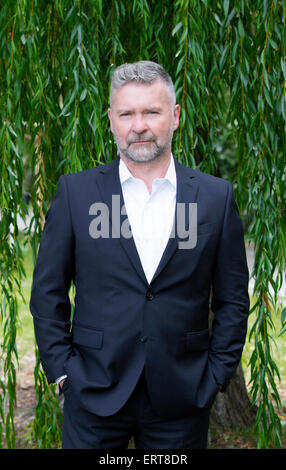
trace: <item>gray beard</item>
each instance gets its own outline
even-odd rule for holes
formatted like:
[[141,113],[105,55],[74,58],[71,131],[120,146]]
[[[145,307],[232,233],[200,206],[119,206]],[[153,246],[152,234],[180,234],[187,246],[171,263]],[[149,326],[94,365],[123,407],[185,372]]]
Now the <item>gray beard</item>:
[[142,148],[143,147],[136,149],[129,146],[129,147],[124,149],[119,147],[116,140],[118,150],[124,157],[130,161],[134,162],[139,163],[149,162],[156,159],[160,157],[171,147],[173,132],[170,127],[169,134],[165,141],[164,145],[158,145],[155,141],[152,141],[152,145],[148,144]]
[[134,162],[138,163],[142,163],[151,161],[161,156],[167,149],[169,145],[163,146],[159,146],[155,143],[152,143],[152,147],[150,150],[150,145],[149,143],[149,148],[141,148],[137,150],[132,148],[126,149],[119,149],[118,147],[119,152],[127,159]]

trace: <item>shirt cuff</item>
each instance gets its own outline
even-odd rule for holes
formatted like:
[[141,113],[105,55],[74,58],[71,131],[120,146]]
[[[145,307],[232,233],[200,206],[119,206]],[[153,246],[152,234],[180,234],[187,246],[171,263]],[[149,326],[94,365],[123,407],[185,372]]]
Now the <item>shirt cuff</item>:
[[61,381],[62,380],[68,377],[66,376],[68,375],[65,375],[61,376],[54,381],[59,385],[59,384]]

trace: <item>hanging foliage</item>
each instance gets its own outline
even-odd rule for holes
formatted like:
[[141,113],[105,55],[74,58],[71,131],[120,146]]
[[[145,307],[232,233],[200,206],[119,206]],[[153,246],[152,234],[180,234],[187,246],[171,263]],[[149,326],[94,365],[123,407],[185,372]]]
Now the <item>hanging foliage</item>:
[[[272,403],[280,404],[278,389],[279,372],[272,353],[273,318],[285,263],[286,234],[285,211],[286,183],[285,179],[286,63],[286,0],[179,0],[172,2],[165,0],[111,0],[107,2],[100,0],[0,0],[0,141],[1,145],[0,214],[0,312],[1,316],[0,437],[5,433],[7,447],[15,448],[14,410],[16,405],[17,339],[18,314],[17,301],[24,275],[22,246],[19,240],[19,218],[25,218],[28,209],[22,194],[29,193],[31,218],[30,226],[23,236],[31,243],[35,260],[43,227],[44,217],[61,174],[78,171],[108,162],[116,156],[116,150],[107,117],[110,71],[120,63],[148,59],[161,63],[169,72],[174,80],[178,101],[182,106],[180,126],[176,132],[173,151],[177,158],[185,164],[216,175],[226,177],[233,182],[239,207],[246,221],[247,235],[255,247],[253,325],[249,336],[255,339],[255,347],[250,361],[252,401],[258,405],[256,424],[259,448],[268,447],[272,442],[281,447],[281,424]],[[41,449],[60,445],[60,412],[55,386],[48,387],[40,365],[36,347],[35,384],[38,405],[32,427],[33,439]]]

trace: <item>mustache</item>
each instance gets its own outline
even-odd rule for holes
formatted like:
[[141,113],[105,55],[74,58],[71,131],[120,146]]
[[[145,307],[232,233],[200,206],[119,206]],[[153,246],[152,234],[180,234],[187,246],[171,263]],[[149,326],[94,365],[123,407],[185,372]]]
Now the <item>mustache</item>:
[[154,142],[156,141],[156,137],[152,135],[153,136],[143,135],[139,134],[141,135],[129,137],[127,140],[127,143],[130,144],[134,143],[135,142]]

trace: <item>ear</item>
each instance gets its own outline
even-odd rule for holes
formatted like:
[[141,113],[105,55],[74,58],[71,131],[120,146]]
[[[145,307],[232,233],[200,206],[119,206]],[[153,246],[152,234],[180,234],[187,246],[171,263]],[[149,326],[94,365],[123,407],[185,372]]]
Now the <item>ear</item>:
[[174,107],[174,130],[176,130],[177,129],[179,125],[180,111],[180,105],[178,104],[177,103]]
[[108,110],[108,114],[110,125],[111,132],[113,133],[112,118],[112,112],[110,107]]

